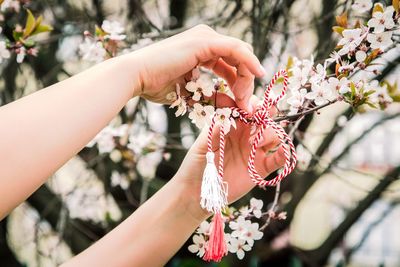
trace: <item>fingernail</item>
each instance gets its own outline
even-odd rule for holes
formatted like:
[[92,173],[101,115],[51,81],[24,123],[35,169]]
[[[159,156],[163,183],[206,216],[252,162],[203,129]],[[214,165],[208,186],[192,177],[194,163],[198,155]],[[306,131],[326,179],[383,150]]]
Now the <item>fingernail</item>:
[[266,71],[264,67],[260,64],[259,69],[259,73],[261,77],[262,77],[266,75]]

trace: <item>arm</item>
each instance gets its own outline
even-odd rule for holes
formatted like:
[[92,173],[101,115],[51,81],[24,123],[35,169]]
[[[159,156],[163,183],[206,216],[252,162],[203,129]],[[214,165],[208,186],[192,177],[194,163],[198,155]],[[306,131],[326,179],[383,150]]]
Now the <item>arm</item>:
[[[137,72],[135,65],[131,63],[127,56],[115,59],[108,60],[71,78],[36,92],[0,108],[0,193],[2,201],[0,207],[0,219],[25,199],[41,185],[48,177],[85,146],[121,109],[131,97],[138,94],[139,86],[137,76],[131,74]],[[130,66],[129,70],[126,65]]]
[[[235,97],[235,102],[227,100],[226,105],[236,105],[251,112],[254,107],[249,101],[253,91],[254,75],[262,76],[264,72],[258,60],[254,55],[249,45],[237,39],[220,35],[206,26],[199,26],[130,54],[106,61],[78,75],[9,104],[0,108],[1,135],[0,142],[0,193],[2,197],[0,212],[0,218],[26,198],[55,171],[89,142],[119,111],[132,96],[140,96],[156,102],[165,102],[165,95],[173,90],[176,83],[184,81],[184,77],[197,65],[205,66],[227,80]],[[180,169],[173,179],[126,220],[91,247],[65,264],[65,266],[159,266],[165,263],[179,248],[202,220],[208,216],[199,206],[199,196],[202,173],[204,169],[207,138],[206,130],[199,137],[188,153]],[[253,183],[247,177],[247,159],[249,152],[250,129],[238,121],[238,128],[227,137],[225,180],[229,183],[230,201],[234,201],[253,187]],[[265,157],[259,157],[259,173],[265,175],[280,166],[283,158],[279,152]],[[261,146],[259,152],[263,154],[275,145],[274,138],[268,138],[268,142]]]

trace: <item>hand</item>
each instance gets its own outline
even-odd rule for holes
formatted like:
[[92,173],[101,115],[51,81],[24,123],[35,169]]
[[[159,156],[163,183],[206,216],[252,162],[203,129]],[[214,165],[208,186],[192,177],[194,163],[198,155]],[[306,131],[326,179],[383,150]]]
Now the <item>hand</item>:
[[[250,142],[250,126],[237,121],[237,130],[232,128],[226,137],[224,165],[224,181],[228,182],[228,199],[229,203],[234,202],[252,189],[255,185],[248,174],[247,165],[251,147]],[[193,204],[194,204],[190,212],[194,213],[196,217],[201,218],[208,214],[200,209],[200,191],[203,172],[206,164],[207,142],[207,135],[208,129],[205,127],[186,156],[175,178],[186,185],[186,189],[190,192],[186,195],[190,197]],[[268,128],[264,132],[262,141],[260,141],[256,154],[255,163],[256,169],[261,176],[266,176],[283,166],[285,161],[282,147],[276,148],[280,143],[276,135],[272,129]],[[216,158],[216,163],[218,163],[219,143],[219,132],[215,128],[214,133],[213,148]],[[221,106],[233,106],[234,102],[226,96],[224,99],[219,99]],[[259,101],[254,95],[250,102],[254,110],[259,102]]]
[[186,31],[144,48],[130,54],[134,57],[133,63],[139,65],[139,69],[141,85],[137,94],[151,101],[161,103],[166,103],[166,95],[175,89],[175,83],[185,83],[185,77],[190,77],[191,70],[197,66],[203,66],[210,69],[217,75],[227,80],[234,94],[237,106],[250,112],[252,107],[248,104],[254,88],[254,76],[262,77],[265,72],[256,56],[253,54],[251,45],[238,39],[219,34],[206,25],[200,25]]

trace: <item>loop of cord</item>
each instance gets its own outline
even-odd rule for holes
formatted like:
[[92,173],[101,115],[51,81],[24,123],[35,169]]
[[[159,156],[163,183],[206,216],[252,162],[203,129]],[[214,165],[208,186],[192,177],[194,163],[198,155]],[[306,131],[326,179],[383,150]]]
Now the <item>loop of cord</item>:
[[[276,105],[284,96],[287,90],[288,78],[286,70],[281,70],[276,73],[267,87],[264,96],[263,102],[261,108],[256,111],[252,117],[245,111],[241,109],[233,107],[231,109],[234,118],[238,118],[242,122],[251,125],[255,125],[260,128],[252,142],[248,162],[248,172],[253,182],[260,187],[275,186],[284,178],[292,172],[297,162],[297,158],[294,144],[283,128],[272,119],[269,111],[271,107]],[[264,131],[268,127],[272,128],[276,134],[282,146],[285,162],[283,169],[276,177],[270,180],[266,180],[257,173],[255,166],[255,157],[258,146]],[[225,141],[224,139],[225,133],[221,124],[220,131],[220,138],[219,161],[218,172],[221,179],[223,178],[223,170],[224,148]],[[271,90],[272,88],[281,76],[283,79],[283,87],[281,93],[276,98],[272,99],[270,97]],[[213,129],[215,125],[215,114],[214,116],[208,132],[208,151],[212,153],[212,141]]]

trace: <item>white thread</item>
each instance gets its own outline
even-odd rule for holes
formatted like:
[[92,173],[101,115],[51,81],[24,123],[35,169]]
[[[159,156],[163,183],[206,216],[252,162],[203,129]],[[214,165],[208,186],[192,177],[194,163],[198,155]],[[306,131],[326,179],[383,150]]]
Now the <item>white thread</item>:
[[223,181],[219,174],[214,162],[214,152],[207,152],[206,156],[207,162],[203,175],[201,190],[201,199],[200,203],[202,208],[206,209],[207,211],[216,213],[221,211],[227,204],[227,191]]

